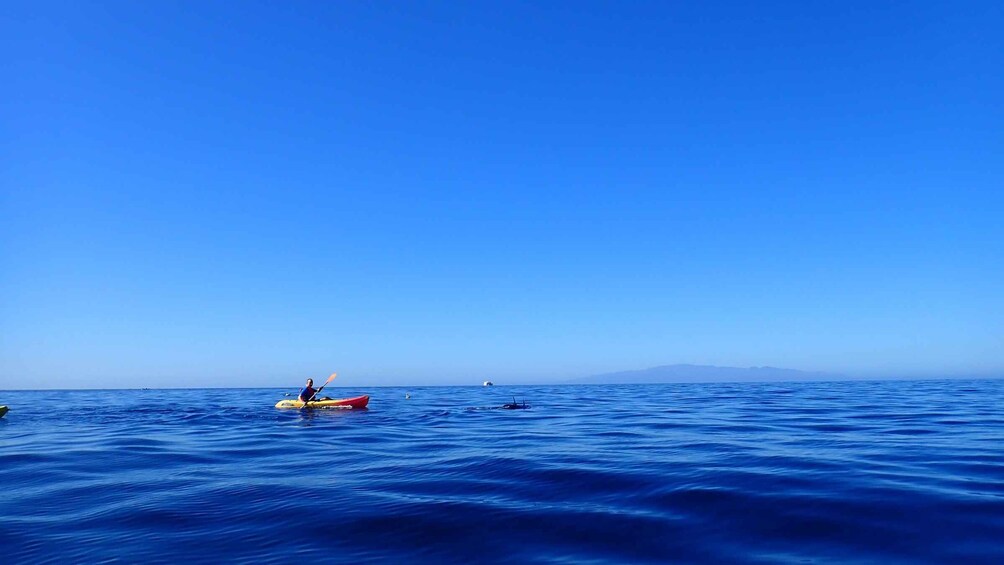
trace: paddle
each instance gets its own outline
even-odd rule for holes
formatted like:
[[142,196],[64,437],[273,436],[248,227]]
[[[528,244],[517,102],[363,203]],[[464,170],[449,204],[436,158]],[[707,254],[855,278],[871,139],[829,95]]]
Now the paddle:
[[314,399],[314,397],[318,395],[324,387],[337,377],[337,373],[332,373],[323,385],[313,393],[313,395],[306,401],[308,402]]

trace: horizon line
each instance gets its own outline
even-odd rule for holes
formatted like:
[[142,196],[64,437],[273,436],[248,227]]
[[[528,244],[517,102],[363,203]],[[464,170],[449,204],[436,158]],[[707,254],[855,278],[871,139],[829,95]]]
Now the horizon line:
[[[713,380],[699,381],[687,380],[660,382],[632,382],[609,383],[585,382],[540,382],[484,385],[480,384],[455,384],[345,385],[329,386],[329,388],[396,388],[471,387],[482,388],[532,386],[643,386],[696,384],[700,385],[711,384],[764,384],[768,383],[811,384],[850,382],[881,382],[896,381],[900,382],[950,380],[995,380],[1004,379],[1004,375],[948,376],[872,377],[849,377],[837,379],[769,380]],[[263,390],[297,388],[285,386],[224,387],[148,387],[126,388],[117,387],[73,388],[20,388],[0,389],[0,392],[62,391],[120,391],[165,390]]]

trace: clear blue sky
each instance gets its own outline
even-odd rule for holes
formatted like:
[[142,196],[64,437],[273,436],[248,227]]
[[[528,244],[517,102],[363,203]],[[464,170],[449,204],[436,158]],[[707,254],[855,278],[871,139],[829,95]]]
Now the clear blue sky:
[[538,381],[673,363],[776,366],[878,376],[1004,373],[1004,10],[1000,2],[536,2],[31,2],[6,2],[0,14],[0,330],[0,387],[240,386],[291,385],[338,370],[342,385]]

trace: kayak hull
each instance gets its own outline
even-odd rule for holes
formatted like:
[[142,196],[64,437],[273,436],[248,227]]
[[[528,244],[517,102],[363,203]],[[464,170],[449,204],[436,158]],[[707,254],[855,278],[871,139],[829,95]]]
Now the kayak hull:
[[6,406],[0,406],[0,418],[4,417],[8,411],[8,407]]
[[299,400],[281,400],[274,407],[278,409],[355,409],[366,408],[369,400],[369,395],[364,395],[358,397],[343,399],[339,399],[315,401],[308,402],[305,407],[303,402]]

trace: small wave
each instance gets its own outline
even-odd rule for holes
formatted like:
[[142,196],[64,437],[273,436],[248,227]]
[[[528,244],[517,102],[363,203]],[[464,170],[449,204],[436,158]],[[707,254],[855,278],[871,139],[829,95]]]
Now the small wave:
[[706,562],[996,562],[1004,551],[1004,410],[998,405],[1004,389],[999,381],[818,383],[774,385],[662,385],[571,387],[519,387],[533,410],[500,410],[513,394],[504,387],[432,387],[371,391],[370,411],[280,411],[272,408],[281,391],[142,391],[159,406],[136,405],[109,391],[69,393],[72,403],[43,407],[32,393],[12,393],[4,402],[23,407],[0,428],[0,552],[12,563],[100,562],[105,561],[287,563],[291,561],[625,563]]

